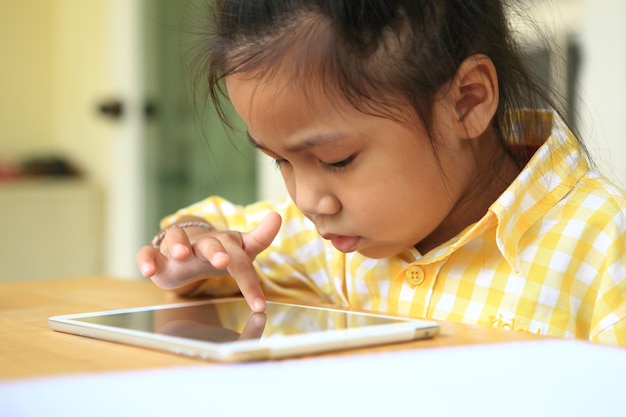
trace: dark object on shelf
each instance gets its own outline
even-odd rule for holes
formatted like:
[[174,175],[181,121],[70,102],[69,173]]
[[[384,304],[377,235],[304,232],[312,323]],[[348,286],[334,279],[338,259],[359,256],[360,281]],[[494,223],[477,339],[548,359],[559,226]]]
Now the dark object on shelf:
[[51,156],[52,157],[38,157],[25,160],[22,164],[22,168],[21,172],[22,176],[31,176],[29,177],[38,176],[73,177],[80,177],[80,172],[70,162],[63,158]]

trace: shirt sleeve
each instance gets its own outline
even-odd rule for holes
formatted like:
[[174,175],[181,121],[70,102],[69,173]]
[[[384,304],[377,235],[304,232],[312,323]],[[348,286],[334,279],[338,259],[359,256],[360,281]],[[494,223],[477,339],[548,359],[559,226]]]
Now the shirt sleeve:
[[[603,246],[603,255],[600,268],[596,277],[597,283],[591,323],[590,340],[606,344],[626,346],[626,216],[626,208],[621,207],[606,224],[601,235],[597,238],[609,243]],[[591,224],[597,223],[596,219],[592,217],[587,223]]]
[[619,346],[626,347],[626,318],[622,315],[621,319],[608,328],[604,329],[601,331],[591,339],[593,342],[597,342],[602,344]]
[[622,259],[619,265],[613,265],[612,271],[602,276],[602,280],[597,295],[592,317],[590,340],[602,343],[622,346],[626,346],[626,267],[624,264],[622,255]]
[[204,219],[212,225],[218,230],[236,230],[242,232],[248,232],[256,227],[270,211],[282,212],[289,203],[289,200],[277,201],[264,201],[255,203],[247,206],[237,205],[220,197],[214,196],[201,201],[181,209],[174,213],[164,218],[160,223],[162,230],[176,222],[178,218],[188,215],[198,216]]

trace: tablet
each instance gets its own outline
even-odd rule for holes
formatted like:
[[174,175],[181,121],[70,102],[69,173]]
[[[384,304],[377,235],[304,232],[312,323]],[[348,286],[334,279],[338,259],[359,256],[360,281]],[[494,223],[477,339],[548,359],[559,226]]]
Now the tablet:
[[159,350],[217,362],[234,362],[273,359],[338,350],[434,337],[439,331],[438,324],[430,321],[334,309],[268,301],[266,311],[262,313],[253,313],[242,298],[223,299],[196,301],[174,304],[49,317],[48,326],[57,331],[114,342]]

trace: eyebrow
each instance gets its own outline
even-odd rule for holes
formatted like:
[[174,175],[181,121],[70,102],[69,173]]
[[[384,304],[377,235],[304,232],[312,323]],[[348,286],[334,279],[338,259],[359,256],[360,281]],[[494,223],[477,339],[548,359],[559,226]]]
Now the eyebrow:
[[[299,143],[292,145],[286,147],[285,150],[289,152],[296,153],[305,149],[314,147],[326,144],[340,140],[347,137],[348,135],[344,133],[332,133],[328,134],[320,134],[312,137]],[[246,131],[246,133],[249,143],[254,147],[260,150],[265,151],[271,151],[259,143],[250,135],[249,131]]]

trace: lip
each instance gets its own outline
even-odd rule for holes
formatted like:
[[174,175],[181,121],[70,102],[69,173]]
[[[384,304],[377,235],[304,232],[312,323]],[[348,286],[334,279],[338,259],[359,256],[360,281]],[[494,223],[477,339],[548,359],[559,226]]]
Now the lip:
[[361,238],[357,236],[350,236],[331,234],[322,234],[321,236],[325,239],[330,241],[335,248],[340,251],[346,253],[354,252],[357,248]]

